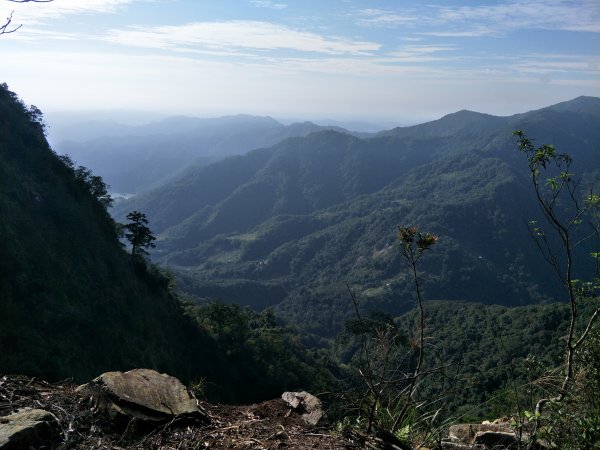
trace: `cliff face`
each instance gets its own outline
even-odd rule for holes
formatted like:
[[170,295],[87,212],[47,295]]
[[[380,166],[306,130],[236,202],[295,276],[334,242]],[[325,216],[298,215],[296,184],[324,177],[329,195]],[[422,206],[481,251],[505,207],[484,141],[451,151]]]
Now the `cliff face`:
[[183,314],[179,303],[169,292],[167,278],[143,264],[132,262],[118,242],[114,223],[99,200],[92,193],[89,186],[74,176],[74,170],[57,157],[45,140],[41,113],[34,107],[28,108],[3,84],[0,93],[0,373],[20,373],[54,380],[69,377],[82,380],[109,369],[126,369],[140,365],[170,371],[186,379],[196,375],[204,352],[201,345],[204,337]]

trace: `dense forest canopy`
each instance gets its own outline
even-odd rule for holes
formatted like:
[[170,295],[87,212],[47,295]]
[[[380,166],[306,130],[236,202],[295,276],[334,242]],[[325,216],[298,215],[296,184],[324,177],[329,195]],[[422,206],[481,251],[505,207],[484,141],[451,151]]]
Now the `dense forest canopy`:
[[[395,245],[395,230],[397,223],[416,224],[441,236],[435,257],[425,262],[423,286],[429,298],[509,305],[521,305],[564,300],[559,285],[538,262],[537,246],[529,237],[526,222],[541,218],[529,187],[526,168],[515,149],[514,129],[525,129],[540,143],[551,142],[573,156],[575,173],[582,175],[582,188],[591,186],[600,179],[599,129],[600,99],[584,97],[528,113],[501,118],[464,110],[421,125],[395,129],[364,139],[330,130],[285,140],[274,146],[225,159],[214,164],[191,170],[161,187],[116,206],[115,215],[120,218],[126,209],[145,210],[159,239],[152,258],[175,269],[180,287],[195,298],[208,299],[216,297],[260,310],[269,306],[308,331],[330,337],[340,330],[347,315],[346,282],[359,292],[366,306],[399,315],[410,308],[410,281],[401,273],[401,260]],[[577,268],[582,276],[589,275],[583,265]],[[581,246],[581,255],[592,250]]]

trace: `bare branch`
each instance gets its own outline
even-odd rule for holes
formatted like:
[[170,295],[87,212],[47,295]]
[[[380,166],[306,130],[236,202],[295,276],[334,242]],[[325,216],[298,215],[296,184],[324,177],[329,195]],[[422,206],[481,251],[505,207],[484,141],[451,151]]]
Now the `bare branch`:
[[12,33],[18,30],[23,25],[19,25],[12,29],[9,29],[10,24],[12,23],[12,19],[14,11],[10,13],[9,17],[7,17],[6,22],[2,25],[0,27],[0,35]]
[[[14,11],[12,11],[4,24],[0,26],[0,35],[13,33],[22,27],[22,23],[18,25],[13,28],[9,28],[12,22]],[[31,2],[36,3],[48,3],[54,0],[6,0],[14,3],[27,3]]]
[[588,334],[592,328],[594,324],[594,323],[600,315],[600,308],[599,308],[594,311],[594,312],[590,318],[587,325],[585,329],[581,335],[578,340],[573,346],[574,349],[577,349],[585,340]]

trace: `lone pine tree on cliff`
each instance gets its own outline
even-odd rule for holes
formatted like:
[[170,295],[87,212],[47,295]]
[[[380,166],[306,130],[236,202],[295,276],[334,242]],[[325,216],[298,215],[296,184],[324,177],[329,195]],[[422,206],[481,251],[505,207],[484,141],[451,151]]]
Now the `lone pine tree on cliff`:
[[132,211],[127,216],[129,222],[122,227],[126,230],[125,237],[131,244],[131,253],[132,257],[139,256],[143,256],[148,254],[146,249],[155,247],[154,240],[157,240],[147,225],[148,221],[145,214],[138,211]]

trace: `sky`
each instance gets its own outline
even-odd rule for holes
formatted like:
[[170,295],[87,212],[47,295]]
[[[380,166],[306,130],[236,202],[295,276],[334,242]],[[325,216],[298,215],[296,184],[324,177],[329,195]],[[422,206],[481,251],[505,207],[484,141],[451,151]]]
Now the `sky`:
[[12,16],[11,26],[23,25],[16,32],[0,36],[0,82],[4,82],[27,102],[47,111],[122,109],[203,116],[245,113],[285,118],[355,120],[414,123],[464,109],[499,115],[508,115],[543,107],[583,95],[600,96],[600,0],[506,0],[492,1],[426,0],[422,2],[394,0],[56,0],[44,3],[0,1],[0,17]]

